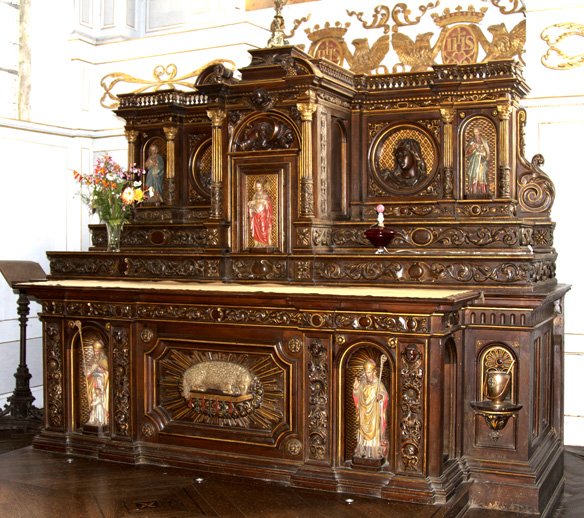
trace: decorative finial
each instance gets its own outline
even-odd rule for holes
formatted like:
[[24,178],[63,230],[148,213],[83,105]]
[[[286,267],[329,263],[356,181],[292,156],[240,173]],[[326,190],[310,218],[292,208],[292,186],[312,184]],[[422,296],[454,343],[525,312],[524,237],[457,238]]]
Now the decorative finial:
[[284,30],[285,25],[283,16],[281,15],[282,7],[286,4],[288,0],[274,0],[275,11],[276,11],[274,18],[271,24],[271,32],[272,34],[267,43],[267,48],[286,46],[284,45],[289,45],[289,41],[285,39]]

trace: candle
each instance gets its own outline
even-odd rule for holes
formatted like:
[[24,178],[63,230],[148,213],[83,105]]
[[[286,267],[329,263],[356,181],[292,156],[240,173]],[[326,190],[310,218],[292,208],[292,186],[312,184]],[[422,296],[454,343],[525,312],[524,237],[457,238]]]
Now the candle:
[[384,227],[384,212],[385,208],[384,205],[380,204],[376,207],[377,214],[378,212],[377,219],[379,228],[380,227]]

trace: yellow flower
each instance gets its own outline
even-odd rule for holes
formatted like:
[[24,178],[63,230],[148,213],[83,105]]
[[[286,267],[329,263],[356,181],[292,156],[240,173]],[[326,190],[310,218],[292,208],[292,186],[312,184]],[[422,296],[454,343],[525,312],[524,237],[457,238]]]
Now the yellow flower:
[[135,189],[134,192],[134,198],[136,202],[141,202],[144,197],[144,192],[140,189]]

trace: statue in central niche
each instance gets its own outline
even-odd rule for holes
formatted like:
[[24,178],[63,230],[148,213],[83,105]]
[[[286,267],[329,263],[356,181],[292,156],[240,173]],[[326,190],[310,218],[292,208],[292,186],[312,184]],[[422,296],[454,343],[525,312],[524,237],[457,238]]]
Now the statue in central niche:
[[427,176],[427,167],[423,157],[420,145],[417,140],[410,138],[405,138],[400,140],[394,150],[395,167],[393,170],[385,169],[380,172],[384,179],[400,186],[408,187],[415,186]]
[[257,179],[254,185],[254,193],[251,200],[248,202],[249,218],[249,225],[254,242],[254,248],[268,248],[272,246],[271,238],[273,206],[272,201],[266,189],[266,182]]
[[148,200],[151,203],[162,203],[163,199],[164,169],[164,158],[159,153],[159,147],[155,144],[151,144],[148,150],[148,157],[144,165],[146,170],[145,189],[151,189],[151,194]]
[[[355,450],[355,456],[370,459],[379,459],[387,455],[386,426],[386,410],[389,398],[386,388],[376,373],[376,362],[370,358],[363,363],[363,373],[360,379],[355,377],[353,388],[353,399],[357,409],[358,419],[358,427],[357,446]],[[382,355],[382,367],[386,357]]]

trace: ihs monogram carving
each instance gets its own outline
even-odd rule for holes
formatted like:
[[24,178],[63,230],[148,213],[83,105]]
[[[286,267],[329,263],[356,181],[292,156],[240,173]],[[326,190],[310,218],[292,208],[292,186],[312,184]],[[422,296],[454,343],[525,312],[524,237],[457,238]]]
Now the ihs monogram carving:
[[49,425],[53,427],[63,427],[63,421],[63,364],[60,325],[56,323],[45,324],[46,364],[47,392],[47,401],[48,405],[47,412]]
[[401,448],[401,461],[405,471],[417,471],[421,469],[419,465],[423,426],[423,382],[424,376],[422,355],[417,346],[409,343],[401,354],[402,361],[401,376],[402,391],[401,396],[401,419],[399,424]]
[[112,339],[113,345],[112,349],[113,367],[113,420],[116,435],[125,436],[129,436],[130,432],[130,382],[129,378],[130,374],[130,347],[127,329],[114,327],[112,330]]
[[328,388],[329,380],[328,376],[329,372],[328,367],[328,351],[320,339],[314,339],[308,348],[310,354],[310,358],[308,366],[309,396],[309,405],[308,422],[310,447],[309,452],[309,457],[319,460],[324,460],[327,452],[329,435],[328,432],[329,401]]

